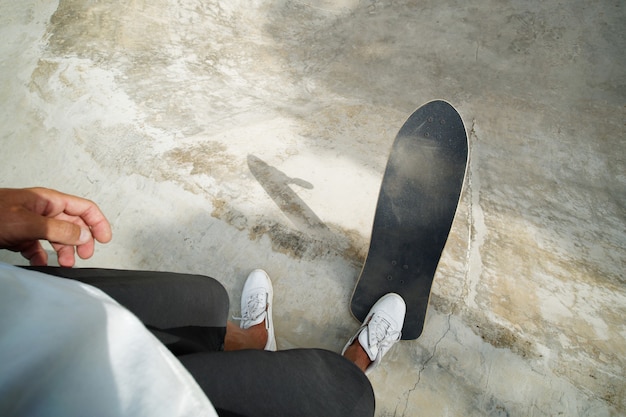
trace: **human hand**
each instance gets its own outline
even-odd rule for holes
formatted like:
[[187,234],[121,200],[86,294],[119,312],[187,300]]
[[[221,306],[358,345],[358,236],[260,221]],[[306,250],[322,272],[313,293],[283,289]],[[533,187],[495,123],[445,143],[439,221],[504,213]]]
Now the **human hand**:
[[94,239],[104,244],[111,240],[112,234],[109,223],[96,204],[88,200],[49,189],[41,188],[19,189],[0,189],[0,248],[20,252],[32,265],[41,266],[47,265],[47,254],[38,240],[48,240],[57,253],[59,265],[71,268],[75,262],[75,252],[82,260],[92,256],[94,251]]

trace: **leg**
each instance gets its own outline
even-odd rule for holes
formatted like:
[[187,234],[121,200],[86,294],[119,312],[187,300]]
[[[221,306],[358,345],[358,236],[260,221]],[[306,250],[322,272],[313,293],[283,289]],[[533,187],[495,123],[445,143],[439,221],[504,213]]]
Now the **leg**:
[[[242,327],[228,323],[225,345],[226,352],[204,353],[181,356],[180,360],[193,376],[223,416],[275,416],[286,415],[309,416],[370,416],[374,414],[374,399],[372,387],[362,371],[349,361],[368,360],[361,366],[363,370],[371,364],[366,352],[357,342],[349,349],[345,359],[334,353],[321,350],[303,349],[275,352],[261,351],[273,345],[267,342],[271,327],[272,295],[271,281],[265,272],[258,270],[251,273],[246,282],[242,296]],[[258,349],[233,351],[239,349]]]
[[296,349],[276,352],[253,350],[230,352],[201,353],[183,356],[178,358],[191,373],[220,413],[226,415],[259,416],[326,416],[330,417],[367,416],[374,416],[374,395],[370,382],[363,372],[352,363],[339,355],[328,351],[313,349]]
[[250,349],[254,349],[263,350],[267,343],[268,337],[268,333],[264,322],[245,329],[229,321],[226,328],[226,333],[224,343],[224,351],[232,351]]
[[93,286],[100,289],[132,312],[176,355],[205,351],[220,350],[224,341],[229,304],[227,292],[220,283],[212,278],[196,275],[156,272],[101,269],[75,269],[48,267],[29,267],[33,269],[48,274],[76,280]]
[[344,357],[352,362],[364,372],[368,369],[372,362],[369,357],[367,353],[361,344],[357,340],[353,340],[355,341],[347,347],[343,353]]

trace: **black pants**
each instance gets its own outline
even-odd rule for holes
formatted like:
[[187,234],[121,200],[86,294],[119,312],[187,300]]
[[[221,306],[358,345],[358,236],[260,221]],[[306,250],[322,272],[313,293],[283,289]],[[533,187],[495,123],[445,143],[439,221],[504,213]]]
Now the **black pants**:
[[30,267],[35,270],[52,275],[73,279],[97,287],[135,314],[178,358],[196,380],[221,416],[300,416],[357,417],[374,415],[374,397],[372,387],[364,373],[352,363],[336,353],[317,349],[297,349],[275,352],[252,350],[224,352],[223,347],[229,308],[228,296],[223,286],[214,279],[204,276],[156,272],[95,269],[74,269],[47,267]]

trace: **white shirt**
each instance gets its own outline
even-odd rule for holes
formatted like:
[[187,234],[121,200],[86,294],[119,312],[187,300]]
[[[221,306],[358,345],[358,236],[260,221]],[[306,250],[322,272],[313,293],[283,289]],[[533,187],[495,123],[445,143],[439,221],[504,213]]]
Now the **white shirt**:
[[212,405],[194,379],[180,363],[142,324],[134,315],[98,289],[76,281],[54,277],[0,263],[0,415],[7,416],[217,416]]

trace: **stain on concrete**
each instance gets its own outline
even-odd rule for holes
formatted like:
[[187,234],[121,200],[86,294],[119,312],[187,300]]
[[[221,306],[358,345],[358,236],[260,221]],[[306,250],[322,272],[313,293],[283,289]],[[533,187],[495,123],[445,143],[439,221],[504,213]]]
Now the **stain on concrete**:
[[49,90],[48,81],[59,68],[59,63],[41,59],[38,62],[37,66],[31,75],[31,80],[29,86],[30,91],[39,95],[42,99],[47,100],[52,99],[52,95]]
[[228,172],[232,165],[236,163],[235,159],[232,155],[228,154],[226,146],[220,142],[210,141],[209,142],[195,143],[182,147],[178,147],[169,151],[165,152],[164,157],[173,163],[178,166],[191,166],[190,175],[199,175],[203,174],[213,177],[220,178]]

